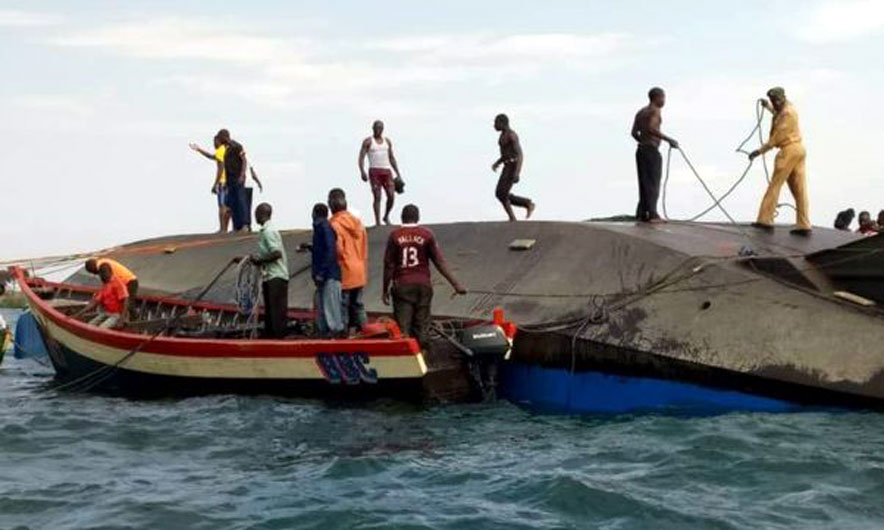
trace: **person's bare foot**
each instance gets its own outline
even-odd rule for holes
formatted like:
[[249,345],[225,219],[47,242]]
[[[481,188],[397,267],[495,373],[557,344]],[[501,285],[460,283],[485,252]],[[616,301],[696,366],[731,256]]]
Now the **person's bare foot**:
[[390,225],[392,224],[388,216],[383,218],[383,223],[386,225]]
[[530,219],[536,207],[536,205],[532,200],[532,203],[531,201],[527,207],[526,218],[526,219]]
[[653,217],[648,220],[649,225],[650,224],[663,224],[667,221],[659,217]]

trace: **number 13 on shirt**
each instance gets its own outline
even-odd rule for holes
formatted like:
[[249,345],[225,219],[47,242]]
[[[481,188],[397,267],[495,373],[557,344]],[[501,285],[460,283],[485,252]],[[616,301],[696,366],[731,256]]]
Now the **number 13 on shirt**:
[[411,246],[406,246],[402,248],[402,267],[405,268],[415,267],[419,264],[418,253],[417,247]]

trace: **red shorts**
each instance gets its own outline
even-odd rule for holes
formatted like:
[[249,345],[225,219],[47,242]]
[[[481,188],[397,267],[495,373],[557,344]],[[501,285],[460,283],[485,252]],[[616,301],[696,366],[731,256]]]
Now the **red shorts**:
[[378,192],[382,188],[391,193],[393,192],[393,175],[391,169],[371,168],[369,171],[369,181],[373,192]]

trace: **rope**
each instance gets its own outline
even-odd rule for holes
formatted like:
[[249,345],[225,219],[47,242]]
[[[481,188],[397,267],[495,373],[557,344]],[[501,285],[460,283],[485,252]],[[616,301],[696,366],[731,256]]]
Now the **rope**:
[[236,274],[235,289],[235,300],[241,314],[247,316],[247,322],[251,327],[250,338],[254,338],[257,334],[258,309],[258,304],[262,293],[261,288],[260,267],[254,265],[248,257],[244,257],[237,266]]
[[[720,209],[731,222],[738,225],[721,204],[745,179],[753,165],[754,161],[750,160],[741,174],[722,196],[716,197],[696,170],[684,150],[679,147],[678,150],[692,172],[712,199],[714,203],[699,213],[685,220],[687,222],[694,222],[700,219],[716,208]],[[763,118],[763,108],[759,100],[756,104],[756,122],[754,128],[738,146],[735,151],[749,156],[750,152],[745,149],[746,144],[757,134],[759,145],[763,145],[764,141],[762,128]],[[662,206],[664,217],[669,220],[667,205],[667,191],[670,173],[672,147],[670,146],[667,153],[666,170],[662,193]],[[771,179],[765,155],[761,155],[766,182],[770,183]],[[787,203],[779,203],[776,208],[789,207],[795,209],[794,205]]]

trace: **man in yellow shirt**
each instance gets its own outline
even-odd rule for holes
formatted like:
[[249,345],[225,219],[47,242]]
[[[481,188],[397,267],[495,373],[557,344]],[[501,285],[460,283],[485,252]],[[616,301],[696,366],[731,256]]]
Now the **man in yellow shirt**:
[[215,180],[210,191],[217,196],[219,223],[219,232],[223,233],[227,232],[230,221],[230,211],[226,203],[227,199],[226,175],[224,167],[224,160],[226,152],[226,145],[222,143],[218,135],[213,138],[215,150],[214,154],[203,149],[194,143],[188,144],[191,149],[207,158],[216,162],[216,173]]
[[786,100],[784,88],[776,87],[766,92],[770,102],[762,100],[763,106],[774,114],[769,139],[761,148],[749,154],[750,161],[774,148],[779,150],[775,159],[774,172],[761,204],[757,220],[752,226],[772,231],[779,195],[783,184],[787,183],[796,203],[796,220],[797,226],[791,233],[804,236],[811,234],[811,224],[809,220],[805,162],[806,153],[802,142],[797,113],[792,104]]

